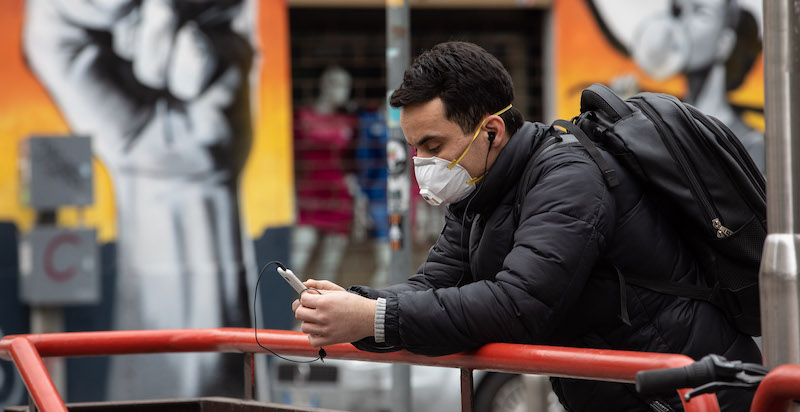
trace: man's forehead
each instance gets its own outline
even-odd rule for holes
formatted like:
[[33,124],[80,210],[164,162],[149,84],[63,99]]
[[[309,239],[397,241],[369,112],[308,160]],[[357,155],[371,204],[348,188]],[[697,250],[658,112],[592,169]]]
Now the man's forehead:
[[428,121],[439,121],[443,120],[445,116],[444,105],[440,98],[435,98],[427,102],[407,106],[401,109],[401,122],[405,121],[408,123],[416,123]]
[[445,136],[452,133],[455,126],[444,117],[444,106],[439,98],[427,102],[405,107],[401,110],[400,122],[407,142],[413,146],[418,146],[434,138]]

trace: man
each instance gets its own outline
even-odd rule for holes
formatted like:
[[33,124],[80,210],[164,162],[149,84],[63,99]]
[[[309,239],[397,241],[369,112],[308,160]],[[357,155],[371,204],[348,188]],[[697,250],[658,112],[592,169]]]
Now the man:
[[[305,293],[292,306],[315,347],[352,341],[358,348],[371,351],[407,350],[426,355],[442,355],[475,348],[493,341],[686,354],[696,360],[710,352],[749,362],[760,362],[760,352],[751,338],[736,331],[720,310],[704,302],[659,293],[620,283],[613,267],[624,273],[645,273],[657,279],[696,283],[700,275],[698,266],[676,232],[634,180],[611,155],[603,154],[618,173],[620,184],[611,192],[595,162],[579,144],[556,144],[543,151],[531,171],[524,201],[515,211],[516,192],[529,159],[549,137],[547,125],[525,122],[512,105],[513,89],[510,76],[499,61],[478,46],[467,43],[444,43],[423,54],[406,70],[402,85],[394,92],[389,103],[402,108],[401,123],[407,142],[418,150],[414,161],[421,194],[431,203],[448,203],[447,218],[441,235],[418,272],[405,283],[380,290],[357,286],[347,291],[331,283],[309,280],[306,284],[321,290],[321,294]],[[559,378],[552,385],[567,410],[669,410],[682,408],[674,392],[656,396],[639,395],[631,385]],[[724,410],[748,410],[752,394],[727,390],[718,394]]]

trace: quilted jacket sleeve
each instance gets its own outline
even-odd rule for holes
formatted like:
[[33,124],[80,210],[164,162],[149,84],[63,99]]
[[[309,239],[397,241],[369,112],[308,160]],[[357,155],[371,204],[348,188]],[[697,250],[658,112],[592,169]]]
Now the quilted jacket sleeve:
[[[461,227],[449,219],[440,239],[431,251],[425,275],[419,274],[397,289],[379,292],[387,301],[385,325],[386,341],[383,348],[406,349],[412,352],[428,355],[442,355],[475,348],[490,342],[536,343],[544,341],[575,302],[582,291],[613,227],[613,197],[607,188],[598,168],[581,148],[567,147],[552,150],[532,172],[533,184],[527,194],[521,211],[520,222],[514,234],[514,246],[503,261],[503,268],[492,281],[483,280],[460,286],[455,285],[462,274],[461,256],[467,256],[466,245],[461,244]],[[378,350],[363,340],[357,346],[366,350]]]

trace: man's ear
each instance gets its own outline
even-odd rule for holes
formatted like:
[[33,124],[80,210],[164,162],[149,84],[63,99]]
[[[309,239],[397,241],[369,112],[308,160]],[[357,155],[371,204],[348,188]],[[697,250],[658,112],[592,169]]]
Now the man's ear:
[[507,140],[505,124],[502,118],[498,115],[494,115],[489,117],[482,127],[487,134],[491,148],[503,147]]

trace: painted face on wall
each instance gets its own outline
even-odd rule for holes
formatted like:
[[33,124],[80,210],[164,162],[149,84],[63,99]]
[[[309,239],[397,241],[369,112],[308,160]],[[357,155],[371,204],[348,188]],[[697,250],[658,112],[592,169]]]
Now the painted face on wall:
[[671,11],[654,15],[640,24],[631,46],[634,59],[641,68],[656,79],[663,79],[680,73],[701,70],[717,63],[724,63],[730,54],[736,39],[736,35],[730,24],[732,7],[727,0],[673,0]]

